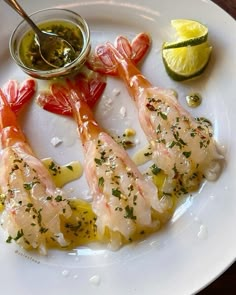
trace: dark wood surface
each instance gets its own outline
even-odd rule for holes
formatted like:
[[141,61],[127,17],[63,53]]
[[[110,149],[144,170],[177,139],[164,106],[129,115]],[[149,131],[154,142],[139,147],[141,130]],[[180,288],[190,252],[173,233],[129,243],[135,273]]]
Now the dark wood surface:
[[[199,295],[219,295],[232,295],[236,294],[236,263],[234,263],[227,271],[211,284],[203,290],[202,291],[197,294]],[[223,9],[235,19],[236,19],[236,0],[213,0],[213,3],[214,2]],[[236,34],[236,32],[233,33]]]
[[211,0],[219,6],[229,14],[235,19],[236,19],[236,0]]

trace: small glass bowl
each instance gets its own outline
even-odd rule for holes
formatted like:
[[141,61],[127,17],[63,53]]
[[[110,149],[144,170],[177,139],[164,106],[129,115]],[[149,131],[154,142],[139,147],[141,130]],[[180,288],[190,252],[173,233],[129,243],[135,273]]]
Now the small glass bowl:
[[21,42],[26,33],[32,30],[26,21],[22,21],[16,28],[13,32],[10,39],[9,46],[11,55],[14,60],[19,67],[26,73],[32,77],[38,79],[42,79],[46,80],[72,75],[78,71],[82,66],[85,62],[89,55],[91,49],[90,38],[90,31],[87,22],[78,14],[74,12],[69,10],[63,9],[50,8],[50,9],[41,10],[34,13],[29,16],[37,25],[53,21],[58,22],[62,21],[71,23],[77,26],[81,31],[83,38],[83,47],[79,55],[69,64],[63,67],[50,69],[51,70],[40,70],[28,67],[21,59],[19,50]]

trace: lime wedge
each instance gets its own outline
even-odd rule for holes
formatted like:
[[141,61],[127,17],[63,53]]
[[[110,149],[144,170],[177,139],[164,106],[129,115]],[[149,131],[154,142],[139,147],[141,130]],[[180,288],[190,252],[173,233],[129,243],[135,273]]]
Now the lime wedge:
[[171,21],[171,25],[172,25],[176,32],[177,38],[177,40],[173,42],[165,42],[163,46],[164,49],[173,48],[177,48],[186,46],[190,45],[192,46],[201,44],[207,41],[208,35],[208,28],[199,22],[198,21],[183,19],[177,19]]
[[170,77],[175,80],[180,81],[186,80],[197,76],[201,74],[205,69],[208,63],[211,54],[212,48],[207,42],[202,43],[202,44],[194,46],[187,46],[178,48],[162,49],[162,55],[163,61],[167,72]]

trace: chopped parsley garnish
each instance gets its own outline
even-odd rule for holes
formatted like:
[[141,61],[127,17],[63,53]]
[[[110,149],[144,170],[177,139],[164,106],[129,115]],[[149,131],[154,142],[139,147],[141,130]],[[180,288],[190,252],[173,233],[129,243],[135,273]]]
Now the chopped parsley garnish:
[[128,204],[125,208],[125,211],[126,215],[125,213],[124,218],[130,219],[132,220],[136,220],[136,215],[135,217],[133,210],[134,212],[134,208],[129,206]]
[[123,211],[123,208],[121,207],[117,207],[116,206],[115,211],[121,211],[119,212]]
[[23,159],[22,158],[20,159],[14,159],[13,163],[14,162],[15,163],[19,162],[17,163],[22,163]]
[[147,157],[152,155],[152,152],[148,152],[144,153],[144,156]]
[[33,181],[29,183],[24,183],[24,189],[29,190],[31,190],[35,184],[40,183],[39,181]]
[[154,164],[150,167],[152,172],[155,176],[156,175],[159,174],[161,170],[156,164]]
[[163,120],[167,120],[167,115],[166,114],[162,112],[158,112],[157,114],[160,115]]
[[41,227],[39,231],[41,233],[46,233],[48,230],[48,228]]
[[15,164],[12,169],[10,173],[11,174],[15,171],[19,169],[19,166],[16,164]]
[[160,124],[159,124],[156,129],[156,133],[158,134],[161,133],[161,128]]
[[169,146],[167,147],[172,148],[175,146],[176,142],[174,141],[172,141],[169,145]]
[[57,176],[56,175],[61,173],[60,168],[60,167],[56,165],[52,160],[48,168],[53,172],[53,176]]
[[6,195],[4,194],[0,194],[0,204],[4,205],[6,197]]
[[10,236],[9,235],[6,241],[6,243],[11,243],[11,242],[13,238]]
[[118,188],[116,189],[112,188],[112,195],[119,198],[120,200],[121,198],[121,194],[122,194],[120,190]]
[[65,227],[69,229],[74,232],[78,231],[82,226],[82,222],[81,221],[77,221],[79,222],[75,224],[67,223],[66,222]]
[[30,212],[32,207],[33,207],[33,204],[32,203],[28,203],[26,206],[26,207],[25,211],[28,212]]
[[103,162],[101,159],[95,158],[94,160],[97,165],[101,166]]
[[191,155],[191,151],[187,152],[183,152],[183,155],[187,158],[189,158]]
[[55,199],[57,202],[61,202],[62,200],[62,196],[61,195],[57,195],[55,198]]
[[71,165],[67,165],[66,168],[72,171],[73,171],[73,167]]
[[18,230],[16,237],[13,239],[16,241],[20,239],[24,234],[22,229],[20,230]]
[[137,195],[134,195],[133,200],[133,204],[136,205],[137,205],[137,201],[136,203],[137,199]]
[[103,187],[104,185],[104,178],[102,177],[101,176],[98,180],[98,185],[99,187]]

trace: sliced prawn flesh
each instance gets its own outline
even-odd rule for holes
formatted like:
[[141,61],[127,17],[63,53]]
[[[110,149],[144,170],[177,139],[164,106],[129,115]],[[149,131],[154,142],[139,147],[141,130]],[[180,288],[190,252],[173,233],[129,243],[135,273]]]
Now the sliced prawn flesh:
[[[84,165],[87,181],[93,198],[92,207],[97,216],[96,224],[99,236],[104,237],[108,230],[111,243],[114,248],[120,246],[123,240],[128,241],[137,231],[141,231],[145,229],[153,230],[159,228],[162,222],[169,218],[169,209],[171,205],[171,200],[164,197],[159,200],[157,188],[150,179],[143,176],[127,154],[123,147],[113,140],[110,135],[101,128],[96,121],[93,114],[86,101],[90,97],[85,95],[82,89],[88,89],[83,85],[91,82],[88,78],[80,75],[75,82],[69,81],[67,88],[59,84],[53,84],[48,95],[51,99],[47,99],[45,93],[38,98],[39,104],[44,108],[51,111],[55,111],[61,110],[61,114],[65,114],[63,110],[66,101],[70,104],[74,117],[77,121],[79,134],[83,144],[85,157]],[[105,87],[102,80],[101,85],[97,79],[97,90]],[[153,218],[153,212],[158,212],[158,218]],[[53,96],[54,102],[50,103]],[[55,102],[58,104],[55,108]]]
[[[116,40],[114,45],[108,42],[104,45],[99,45],[95,50],[95,56],[100,62],[99,72],[109,75],[109,69],[113,69],[112,73],[121,78],[125,84],[131,97],[134,99],[138,109],[139,119],[141,126],[149,140],[152,152],[152,158],[156,165],[165,172],[168,177],[166,188],[167,192],[175,190],[180,193],[187,192],[197,189],[201,182],[202,178],[206,177],[212,169],[217,171],[216,178],[219,174],[220,170],[220,161],[223,157],[219,154],[216,143],[213,137],[213,133],[212,126],[209,121],[202,118],[193,118],[180,104],[177,100],[174,91],[158,87],[154,87],[142,73],[138,70],[130,55],[123,49],[133,47],[126,38],[119,36]],[[91,68],[96,71],[97,67],[90,64]],[[136,38],[137,42],[145,38]],[[147,47],[151,43],[147,41]],[[145,36],[144,32],[141,36]],[[143,44],[139,47],[144,47]]]
[[5,229],[7,236],[7,242],[15,241],[21,246],[27,249],[30,248],[38,249],[42,254],[46,254],[47,250],[47,241],[52,239],[56,241],[59,245],[64,246],[68,244],[64,238],[60,228],[60,217],[64,215],[65,219],[71,215],[71,209],[62,190],[56,188],[48,171],[40,160],[34,154],[25,137],[17,120],[16,114],[27,102],[31,100],[35,92],[36,83],[33,79],[25,81],[19,88],[16,81],[9,81],[0,92],[0,137],[1,141],[0,160],[0,188],[1,198],[4,203],[4,208],[1,218],[1,225]]

